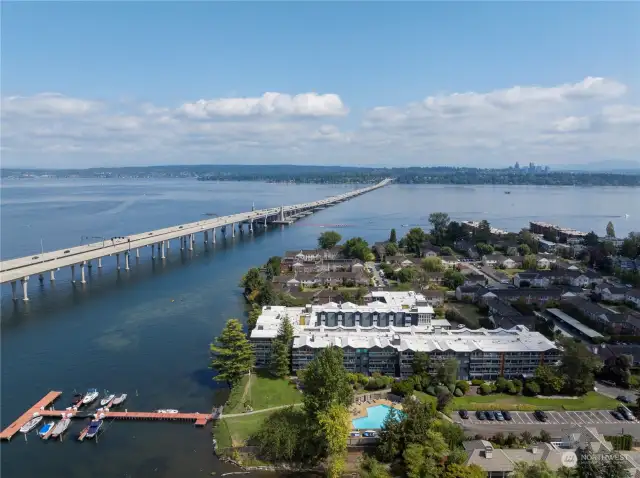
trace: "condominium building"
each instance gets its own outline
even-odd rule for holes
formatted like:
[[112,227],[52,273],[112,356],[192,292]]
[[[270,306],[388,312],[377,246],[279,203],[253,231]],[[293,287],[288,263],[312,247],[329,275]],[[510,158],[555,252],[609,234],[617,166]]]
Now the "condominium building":
[[378,291],[370,294],[366,299],[369,303],[364,307],[350,303],[300,307],[265,306],[250,337],[256,356],[256,366],[265,367],[269,365],[272,345],[284,317],[288,318],[295,330],[292,348],[292,368],[294,372],[304,368],[323,349],[329,346],[337,346],[343,350],[345,368],[351,372],[369,374],[376,372],[394,376],[410,376],[414,352],[426,352],[430,355],[432,367],[437,366],[438,361],[454,358],[460,363],[459,376],[464,379],[477,378],[492,379],[498,376],[514,377],[533,373],[539,364],[555,362],[558,358],[558,351],[553,343],[540,334],[521,326],[508,330],[470,330],[466,329],[452,330],[448,321],[436,318],[433,309],[421,294]]

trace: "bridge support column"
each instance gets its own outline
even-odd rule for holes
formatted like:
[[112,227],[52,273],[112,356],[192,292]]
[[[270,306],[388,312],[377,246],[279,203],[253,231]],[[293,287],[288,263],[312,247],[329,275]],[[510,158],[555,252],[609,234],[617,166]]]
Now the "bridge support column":
[[125,252],[124,254],[125,262],[125,270],[130,270],[129,263],[129,252]]
[[266,230],[267,227],[267,222],[268,216],[265,216],[264,219],[264,226]]
[[171,240],[167,240],[166,243],[166,247],[167,251],[171,249],[170,248]]
[[212,231],[212,243],[215,244],[216,242],[216,228],[213,228]]
[[14,301],[17,301],[16,285],[16,281],[12,281],[11,283],[12,293],[12,297]]
[[233,222],[231,226],[232,232],[232,236],[234,239],[235,235],[235,230],[236,224],[234,223]]
[[39,275],[39,280],[41,285],[42,285],[44,281],[44,277],[42,273],[40,274]]
[[208,230],[205,230],[204,233],[204,243],[207,244],[208,244],[209,240],[208,235],[209,235]]
[[90,260],[88,261],[87,262],[87,266],[90,270],[92,267],[92,261]]
[[25,302],[29,301],[28,294],[28,284],[29,276],[25,276],[25,277],[21,279],[21,282],[23,290],[23,301]]
[[74,283],[76,282],[75,277],[75,265],[71,265],[71,282]]
[[164,260],[165,258],[165,241],[161,241],[160,246],[161,255],[161,259]]
[[136,248],[136,258],[138,259],[140,256],[139,248]]
[[253,226],[253,221],[252,219],[249,223],[249,231],[252,235],[254,231]]
[[82,262],[78,265],[80,265],[81,279],[81,284],[85,284],[86,283],[85,276],[85,262]]
[[55,281],[55,272],[56,271],[52,270],[50,272],[50,281],[53,282]]
[[102,268],[102,258],[98,258],[98,268]]
[[120,270],[120,255],[118,254],[116,254],[116,262],[117,270]]
[[187,239],[188,241],[188,249],[189,251],[193,251],[193,249],[194,235],[192,234],[191,233]]
[[155,259],[155,244],[151,244],[151,258],[154,259]]

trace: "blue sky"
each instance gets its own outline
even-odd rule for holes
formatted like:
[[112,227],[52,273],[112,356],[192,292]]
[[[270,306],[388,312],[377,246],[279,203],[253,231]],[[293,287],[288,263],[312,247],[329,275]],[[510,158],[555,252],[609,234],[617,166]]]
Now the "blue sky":
[[[61,166],[149,164],[159,157],[163,162],[263,162],[379,164],[511,164],[514,153],[552,164],[638,157],[638,142],[619,146],[619,135],[628,136],[629,128],[637,128],[640,40],[636,29],[640,16],[640,5],[632,3],[453,2],[441,3],[303,3],[39,2],[2,3],[2,101],[9,113],[3,115],[3,155],[12,164],[38,165],[52,160]],[[556,88],[562,85],[577,85],[590,76],[624,88],[612,92],[597,82],[584,87],[589,100],[567,105],[567,95],[542,113],[534,97],[514,115],[525,123],[530,114],[538,136],[523,137],[523,131],[481,131],[488,123],[487,111],[472,111],[477,123],[471,123],[465,109],[463,135],[475,134],[478,141],[462,144],[451,128],[456,122],[442,123],[442,111],[415,106],[430,96],[440,105],[460,100],[456,93],[486,94],[499,91],[511,98],[522,87]],[[210,107],[200,116],[176,114],[182,105],[225,98],[259,98],[266,92],[293,95],[312,93],[338,95],[344,112],[303,114],[288,109],[271,114],[218,115]],[[151,104],[156,114],[174,123],[181,133],[169,141],[148,117]],[[64,101],[85,102],[84,116],[71,112]],[[600,138],[597,146],[577,137],[579,131]],[[573,127],[559,127],[564,137],[551,136],[551,131],[563,121]],[[44,107],[42,93],[59,94],[53,107],[49,96]],[[273,142],[272,134],[292,136],[284,143]],[[63,132],[77,131],[77,135],[57,135],[51,121]],[[388,107],[383,125],[377,107]],[[423,136],[437,137],[428,142],[412,140]],[[124,136],[127,149],[114,145]],[[479,155],[474,150],[478,147],[492,150]],[[121,124],[128,124],[132,129],[121,133]],[[119,133],[109,133],[117,120]],[[487,98],[476,96],[472,106]],[[41,131],[30,138],[28,130]],[[221,136],[235,138],[224,143]],[[610,143],[618,145],[610,154]]]

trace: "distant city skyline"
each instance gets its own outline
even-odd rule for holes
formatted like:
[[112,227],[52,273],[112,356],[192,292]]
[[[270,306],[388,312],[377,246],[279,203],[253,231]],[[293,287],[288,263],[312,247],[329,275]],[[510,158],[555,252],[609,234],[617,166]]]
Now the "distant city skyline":
[[74,168],[195,164],[297,164],[399,167],[414,166],[512,167],[515,163],[563,167],[606,161],[637,161],[640,156],[640,70],[632,59],[640,57],[640,43],[635,27],[640,16],[638,3],[529,2],[315,3],[39,2],[11,2],[2,4],[2,70],[1,149],[3,168]]

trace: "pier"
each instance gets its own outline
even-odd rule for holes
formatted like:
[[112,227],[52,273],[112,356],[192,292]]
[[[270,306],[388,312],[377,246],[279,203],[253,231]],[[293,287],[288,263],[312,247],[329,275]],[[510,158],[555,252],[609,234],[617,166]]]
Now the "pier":
[[[41,399],[22,415],[0,433],[0,440],[9,440],[19,431],[22,426],[37,415],[53,418],[84,418],[93,417],[105,420],[129,420],[174,421],[193,422],[195,426],[202,427],[212,420],[218,419],[222,413],[222,407],[216,408],[210,413],[169,413],[122,411],[103,410],[89,413],[85,410],[77,409],[73,410],[58,410],[48,409],[63,393],[58,391],[51,391]],[[86,434],[86,428],[80,436],[81,442]]]
[[267,228],[269,224],[289,225],[301,218],[323,209],[386,186],[392,179],[387,179],[377,184],[317,201],[252,211],[199,221],[123,237],[118,237],[91,244],[76,246],[50,252],[36,253],[32,255],[0,262],[0,283],[11,283],[13,299],[18,300],[18,283],[19,281],[23,301],[28,301],[28,286],[30,277],[36,276],[42,284],[47,273],[51,282],[55,281],[55,272],[64,267],[70,267],[72,283],[86,283],[86,268],[103,267],[103,259],[115,257],[116,268],[128,271],[132,267],[130,259],[132,253],[136,259],[140,257],[140,248],[151,247],[151,259],[166,260],[166,250],[170,249],[171,241],[179,238],[180,250],[187,249],[191,252],[196,241],[196,234],[202,233],[205,244],[216,242],[216,231],[220,231],[224,238],[235,237],[237,231],[244,234],[244,225],[247,225],[248,233],[252,234],[257,226]]

